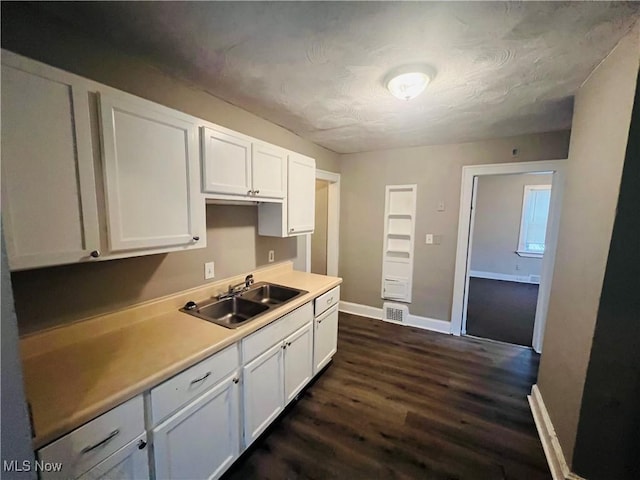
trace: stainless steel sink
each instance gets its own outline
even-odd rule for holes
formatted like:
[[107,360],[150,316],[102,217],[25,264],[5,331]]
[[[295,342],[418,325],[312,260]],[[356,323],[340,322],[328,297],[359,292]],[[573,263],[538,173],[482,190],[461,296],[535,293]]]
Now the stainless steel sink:
[[249,289],[230,298],[205,302],[198,304],[192,301],[187,303],[180,311],[228,328],[237,328],[269,311],[294,299],[309,292],[301,290],[265,282],[261,282],[254,285]]
[[289,301],[306,292],[292,288],[264,282],[259,282],[240,296],[242,298],[263,304],[272,305],[278,305]]

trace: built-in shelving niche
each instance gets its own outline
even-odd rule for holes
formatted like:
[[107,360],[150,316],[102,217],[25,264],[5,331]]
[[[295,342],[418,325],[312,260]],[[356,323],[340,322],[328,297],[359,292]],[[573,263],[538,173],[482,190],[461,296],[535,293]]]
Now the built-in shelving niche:
[[382,298],[410,303],[411,301],[415,227],[416,197],[417,185],[387,185],[385,195],[384,236],[383,257]]

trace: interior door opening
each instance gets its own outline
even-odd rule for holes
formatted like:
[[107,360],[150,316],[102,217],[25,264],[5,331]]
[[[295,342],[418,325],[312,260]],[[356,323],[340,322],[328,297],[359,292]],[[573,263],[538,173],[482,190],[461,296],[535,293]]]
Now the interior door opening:
[[306,240],[306,271],[325,275],[338,276],[339,236],[340,183],[340,174],[320,170],[316,170],[315,225],[313,234],[305,236]]
[[315,188],[315,227],[314,232],[311,236],[311,273],[327,275],[327,248],[328,234],[327,230],[328,224],[328,198],[329,182],[325,180],[316,179]]
[[543,259],[552,185],[552,173],[528,173],[524,174],[475,176],[469,244],[470,265],[466,301],[466,320],[463,330],[463,334],[525,346],[532,347]]
[[[538,253],[543,250],[531,345],[536,352],[542,352],[545,326],[552,281],[565,177],[565,160],[546,160],[540,161],[464,166],[462,170],[461,194],[452,309],[451,318],[451,333],[455,335],[464,335],[467,331],[467,316],[469,304],[470,281],[472,270],[472,265],[475,212],[473,207],[478,200],[478,180],[487,176],[529,174],[551,174],[551,188],[548,194],[548,213],[544,238],[544,245],[540,245],[541,235],[537,221],[530,222],[523,227],[523,203],[543,201],[536,193],[527,200],[524,188],[519,201],[515,202],[520,210],[520,222],[516,242],[512,239],[512,252],[518,252],[518,257],[527,259],[526,253]],[[530,282],[537,281],[536,277],[527,277]],[[531,215],[535,215],[535,207],[528,218],[535,220]],[[535,190],[539,187],[530,186],[527,190]],[[512,258],[512,268],[517,272]],[[495,269],[495,265],[483,272]],[[479,296],[486,299],[486,295]],[[521,262],[518,268],[523,267]]]

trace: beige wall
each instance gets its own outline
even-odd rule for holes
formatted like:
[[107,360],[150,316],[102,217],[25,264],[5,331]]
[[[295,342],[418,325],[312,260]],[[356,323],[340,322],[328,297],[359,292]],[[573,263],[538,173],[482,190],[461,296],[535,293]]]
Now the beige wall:
[[204,284],[204,262],[215,261],[216,280],[252,270],[257,266],[268,264],[268,250],[274,249],[276,262],[295,258],[297,253],[296,238],[282,239],[258,236],[256,232],[257,206],[237,206],[207,205],[207,247],[203,249],[84,264],[77,264],[12,273],[16,309],[21,335],[87,317],[112,311],[136,303]]
[[514,253],[518,246],[524,189],[525,185],[552,184],[552,175],[548,175],[526,174],[528,175],[496,175],[479,177],[478,181],[471,260],[471,271],[477,271],[519,276],[540,275],[542,259],[538,258],[522,257]]
[[623,39],[604,62],[600,64],[576,95],[566,184],[548,315],[538,380],[538,384],[567,461],[571,464],[584,384],[609,248],[628,136],[640,56],[640,37],[637,25],[635,31]]
[[[342,300],[381,308],[380,288],[385,184],[418,184],[415,256],[413,283],[413,301],[409,308],[412,314],[449,321],[452,301],[462,165],[469,165],[566,158],[570,133],[565,131],[507,138],[460,144],[430,146],[346,155],[342,156],[341,175],[340,273],[344,280],[342,291]],[[425,245],[424,240],[427,233],[442,235],[442,243],[438,245]],[[437,212],[438,200],[445,200],[445,212]],[[513,148],[519,148],[519,156],[514,159],[511,154]]]
[[[255,207],[208,206],[207,212],[208,245],[206,249],[120,260],[43,269],[12,274],[20,331],[24,333],[109,311],[158,296],[204,284],[203,262],[215,260],[217,278],[238,274],[266,263],[268,249],[275,249],[276,261],[287,259],[298,260],[297,239],[277,239],[256,236],[257,214]],[[339,156],[299,137],[287,130],[216,98],[192,85],[168,75],[139,59],[122,54],[95,39],[71,30],[54,19],[34,15],[32,7],[18,3],[2,5],[2,47],[9,50],[202,118],[315,158],[319,169],[339,172]]]
[[328,192],[329,182],[321,180],[316,180],[315,215],[315,230],[311,237],[311,273],[327,274],[327,232],[328,224]]

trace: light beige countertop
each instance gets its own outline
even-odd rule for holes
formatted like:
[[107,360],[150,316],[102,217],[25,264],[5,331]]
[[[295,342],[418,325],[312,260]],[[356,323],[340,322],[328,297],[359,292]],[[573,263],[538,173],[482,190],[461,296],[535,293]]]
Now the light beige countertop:
[[229,329],[178,311],[189,300],[202,301],[220,293],[230,284],[244,280],[244,275],[234,277],[142,304],[114,313],[97,317],[22,338],[20,342],[27,399],[30,405],[35,436],[33,440],[34,448],[39,448],[125,401],[147,390],[275,320],[341,283],[340,278],[293,271],[291,261],[253,271],[256,281],[267,281],[304,290],[310,292],[236,329]]

